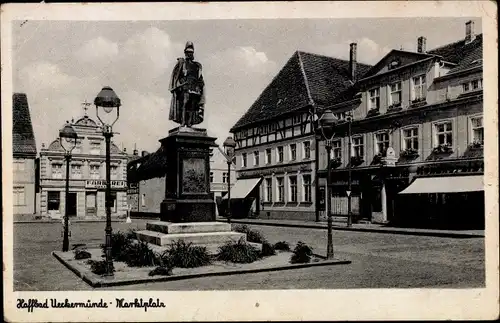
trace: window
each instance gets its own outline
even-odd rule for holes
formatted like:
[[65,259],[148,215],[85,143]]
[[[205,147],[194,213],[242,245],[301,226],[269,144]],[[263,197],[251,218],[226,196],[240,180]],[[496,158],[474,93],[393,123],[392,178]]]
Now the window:
[[297,202],[297,176],[290,176],[289,179],[289,185],[290,191],[289,201],[292,202]]
[[369,91],[369,109],[379,109],[380,107],[380,90],[381,89],[377,88]]
[[463,92],[465,92],[474,91],[482,89],[483,84],[482,79],[476,79],[471,81],[470,81],[463,83],[462,82],[462,86]]
[[141,199],[141,206],[144,207],[146,206],[146,195],[144,194],[142,194]]
[[304,143],[303,141],[304,158],[305,159],[310,159],[311,155],[311,142],[309,141],[305,141]]
[[78,140],[76,145],[73,151],[72,152],[73,154],[77,154],[81,153],[82,149],[82,144],[81,140]]
[[90,165],[90,178],[93,179],[100,179],[100,166],[98,165]]
[[338,113],[334,113],[335,117],[339,120],[341,121],[346,120],[347,115],[346,112],[342,112]]
[[112,180],[114,180],[118,179],[118,166],[114,165],[111,165],[110,168],[110,175]]
[[463,83],[462,85],[463,89],[463,92],[467,92],[470,91],[470,84],[468,81],[467,83]]
[[254,151],[254,166],[258,166],[260,161],[259,151],[258,153],[258,151]]
[[312,200],[312,192],[311,179],[311,175],[303,175],[303,201],[306,202],[311,202]]
[[282,177],[278,177],[276,178],[277,182],[277,186],[278,198],[278,202],[284,202],[284,178]]
[[214,176],[213,172],[210,172],[210,183],[213,183],[214,181]]
[[101,151],[100,144],[99,142],[91,142],[90,149],[90,154],[99,155],[100,155]]
[[25,160],[23,159],[17,159],[15,160],[14,161],[14,171],[24,171],[25,169]]
[[415,77],[412,79],[413,83],[412,100],[416,100],[419,101],[425,100],[426,96],[426,79],[425,75],[420,75],[422,76]]
[[227,172],[223,172],[223,183],[227,183],[228,181],[228,174]]
[[48,210],[51,211],[58,211],[60,206],[60,192],[58,191],[48,191]]
[[333,141],[332,142],[332,154],[331,158],[336,159],[341,159],[342,155],[342,149],[341,140],[335,140]]
[[297,124],[301,123],[301,115],[296,115],[298,116],[294,116],[293,119],[293,124]]
[[419,141],[418,134],[418,127],[413,127],[415,128],[404,129],[403,132],[403,149],[411,149],[418,150],[418,145]]
[[62,164],[52,164],[52,170],[51,168],[52,178],[55,179],[62,179],[63,177],[62,168]]
[[72,178],[77,179],[81,179],[82,177],[82,169],[81,165],[77,164],[73,165],[71,165],[72,171]]
[[375,154],[384,154],[386,150],[389,146],[389,134],[385,132],[383,133],[379,133],[375,134]]
[[14,187],[13,192],[13,205],[16,206],[26,205],[25,194],[25,188],[23,187]]
[[398,106],[402,105],[401,104],[402,97],[401,82],[397,82],[390,85],[390,100],[389,105]]
[[272,157],[271,148],[270,150],[269,148],[265,150],[266,154],[265,160],[266,164],[271,164],[271,155]]
[[297,159],[297,155],[296,144],[290,144],[290,159],[291,161],[295,161]]
[[277,146],[277,162],[283,162],[284,158],[284,153],[283,146],[279,146],[278,148]]
[[266,202],[272,202],[272,178],[266,178],[265,181],[265,196]]
[[353,137],[352,140],[352,156],[357,157],[363,158],[364,156],[364,142],[363,137]]
[[483,117],[473,117],[475,118],[471,118],[472,141],[472,142],[476,144],[483,145],[484,141],[484,140]]
[[247,167],[247,153],[243,153],[242,156],[242,167]]
[[452,123],[450,122],[442,122],[444,123],[435,124],[436,134],[435,140],[436,142],[436,146],[441,145],[443,145],[452,146],[453,142],[452,137]]

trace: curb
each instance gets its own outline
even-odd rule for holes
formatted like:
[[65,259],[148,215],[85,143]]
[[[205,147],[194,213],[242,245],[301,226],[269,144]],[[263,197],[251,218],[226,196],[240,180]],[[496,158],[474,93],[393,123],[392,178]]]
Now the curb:
[[[176,275],[153,278],[134,279],[123,281],[114,281],[105,279],[93,274],[87,274],[81,271],[58,255],[57,251],[53,251],[52,255],[64,265],[89,285],[94,288],[130,285],[181,280],[218,276],[225,276],[276,271],[298,269],[310,267],[351,264],[351,260],[327,260],[320,262],[316,262],[300,264],[293,264],[264,268],[242,269],[238,269],[226,271],[218,271],[206,273],[190,274]],[[326,258],[321,256],[314,254],[320,258]]]
[[[365,228],[345,227],[333,225],[333,230],[344,231],[370,232],[373,233],[398,234],[406,235],[425,236],[437,237],[456,238],[484,238],[484,233],[483,235],[470,233],[470,234],[465,233],[443,232],[438,231],[434,232],[418,231],[406,231],[390,229],[380,228]],[[306,223],[302,224],[278,223],[273,223],[257,222],[241,220],[231,220],[231,223],[247,224],[252,225],[277,226],[280,227],[308,228],[313,229],[327,229],[327,225],[311,224]],[[223,220],[216,220],[219,222],[226,222]]]
[[[40,223],[46,224],[61,223],[62,219],[60,220],[34,220],[18,221],[14,220],[13,223],[16,224],[20,224],[29,223],[27,224],[33,223],[42,224]],[[74,220],[72,221],[70,220],[71,223],[104,223],[107,221],[105,220]],[[122,219],[118,220],[111,220],[112,223],[125,223],[126,219],[120,220]]]

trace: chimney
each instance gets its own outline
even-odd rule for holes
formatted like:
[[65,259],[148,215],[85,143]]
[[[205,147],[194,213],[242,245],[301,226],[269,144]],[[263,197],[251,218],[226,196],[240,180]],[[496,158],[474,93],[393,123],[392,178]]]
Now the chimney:
[[124,146],[123,151],[125,154],[126,152],[126,148]]
[[475,37],[474,28],[474,22],[470,20],[465,24],[466,26],[466,31],[465,40],[465,44],[467,44],[473,41],[474,41]]
[[350,52],[349,69],[349,73],[352,81],[355,81],[356,77],[357,54],[357,44],[355,43],[351,43],[350,46]]
[[134,156],[138,156],[138,152],[136,144],[134,144],[134,148],[133,153]]
[[420,53],[425,53],[426,51],[426,38],[422,36],[418,38],[417,43],[417,52]]

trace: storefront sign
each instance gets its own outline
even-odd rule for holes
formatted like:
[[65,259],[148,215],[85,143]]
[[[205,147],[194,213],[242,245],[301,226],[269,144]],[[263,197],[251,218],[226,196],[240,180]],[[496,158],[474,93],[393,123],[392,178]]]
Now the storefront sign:
[[[106,188],[106,180],[86,180],[86,184],[85,187],[88,188]],[[117,189],[118,188],[125,188],[126,186],[126,181],[120,180],[111,180],[111,188]]]

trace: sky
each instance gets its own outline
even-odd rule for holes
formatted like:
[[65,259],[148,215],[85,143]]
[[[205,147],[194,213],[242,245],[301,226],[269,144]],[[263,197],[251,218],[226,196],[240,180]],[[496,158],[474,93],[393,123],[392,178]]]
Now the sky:
[[[161,21],[32,21],[13,21],[13,91],[27,94],[38,151],[43,143],[47,146],[58,137],[58,131],[67,120],[76,120],[84,115],[83,101],[92,102],[103,86],[111,86],[121,99],[120,118],[113,129],[116,133],[113,139],[118,146],[131,152],[136,145],[138,150],[151,152],[160,147],[159,140],[167,136],[169,130],[178,125],[168,120],[171,95],[168,89],[169,79],[177,58],[182,56],[186,41],[193,41],[195,48],[195,59],[203,65],[203,75],[206,85],[205,121],[197,126],[208,129],[208,134],[217,138],[220,145],[229,134],[229,130],[248,109],[296,50],[348,59],[350,42],[358,43],[358,61],[373,65],[392,49],[415,51],[418,36],[426,36],[428,50],[464,38],[466,18],[338,19],[277,19]],[[481,33],[481,19],[473,19],[476,33]],[[95,121],[95,106],[86,112]]]

